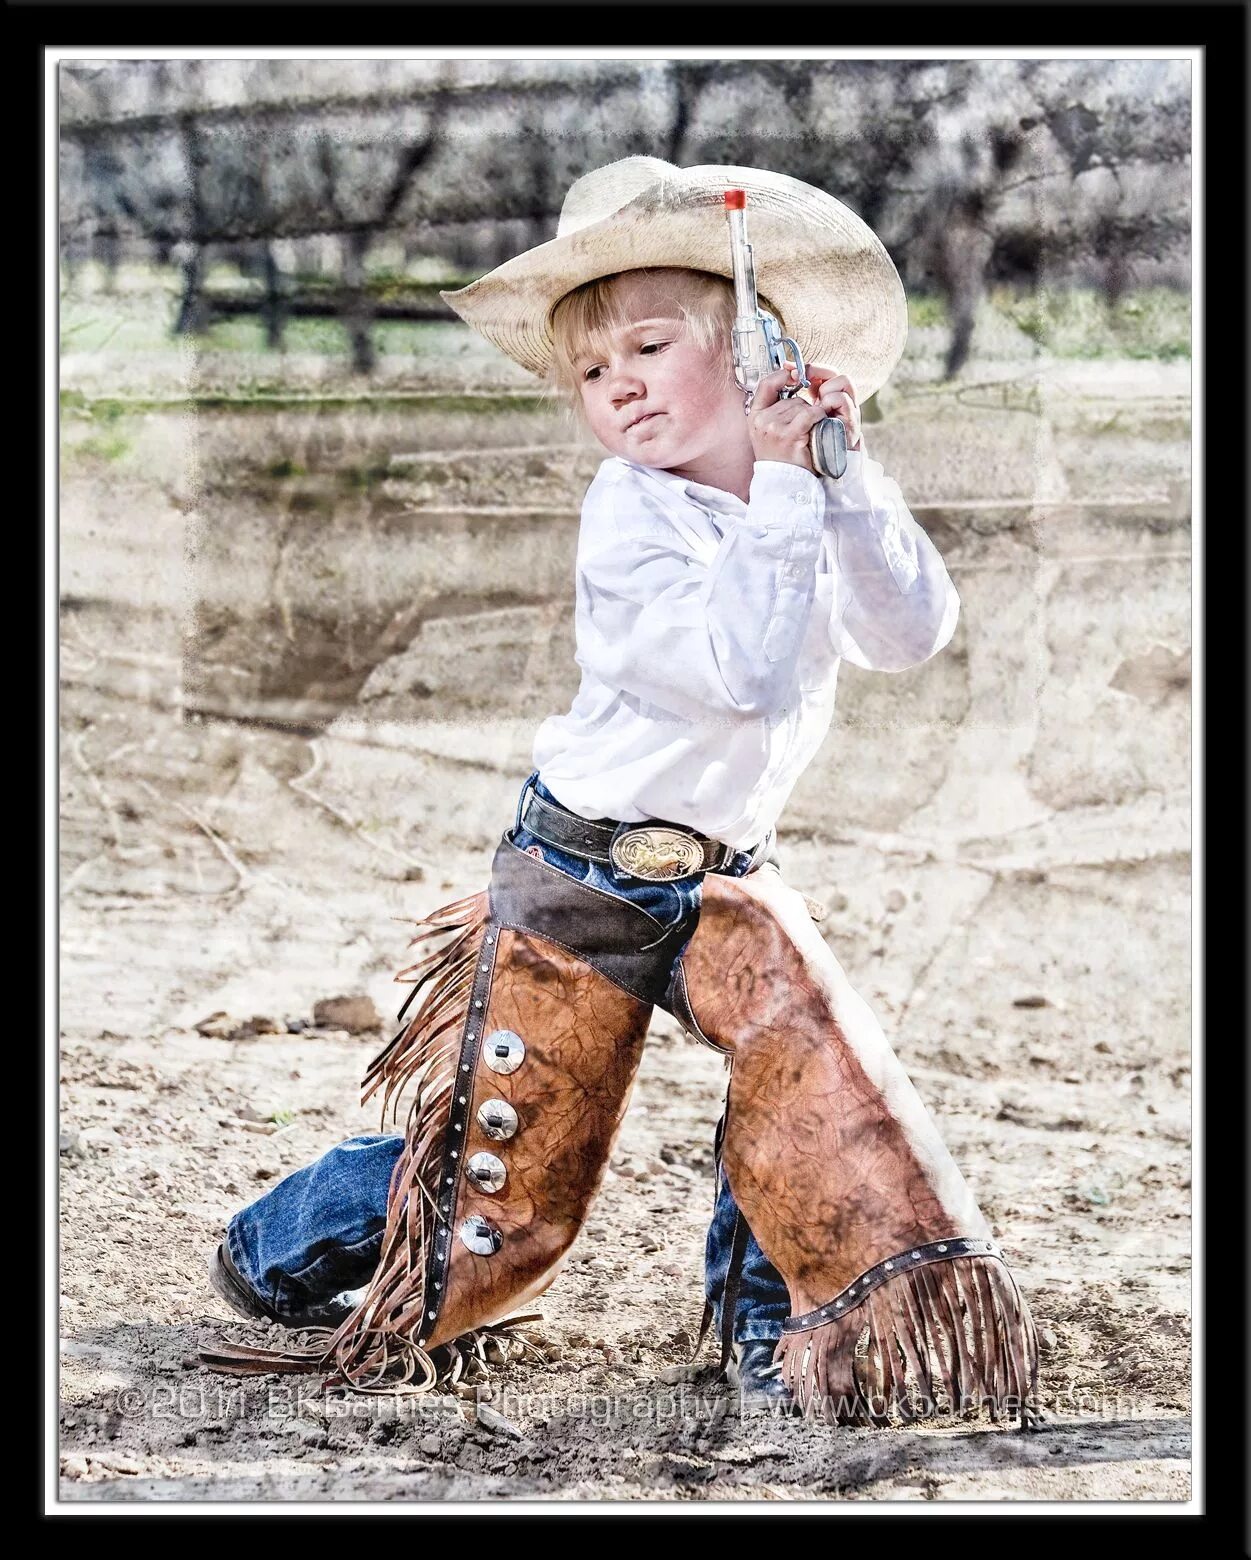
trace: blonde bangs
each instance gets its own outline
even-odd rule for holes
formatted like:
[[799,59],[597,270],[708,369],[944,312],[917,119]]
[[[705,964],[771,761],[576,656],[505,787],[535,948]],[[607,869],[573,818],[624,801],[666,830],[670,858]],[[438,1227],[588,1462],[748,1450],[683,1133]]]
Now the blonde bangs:
[[680,315],[692,339],[704,350],[712,352],[720,345],[728,358],[735,308],[733,285],[726,277],[679,267],[617,273],[593,280],[565,295],[552,310],[551,323],[554,344],[550,380],[555,388],[579,399],[578,359],[605,353],[611,332],[631,323],[620,301],[618,283],[625,277],[645,276],[651,285],[652,305],[645,313]]

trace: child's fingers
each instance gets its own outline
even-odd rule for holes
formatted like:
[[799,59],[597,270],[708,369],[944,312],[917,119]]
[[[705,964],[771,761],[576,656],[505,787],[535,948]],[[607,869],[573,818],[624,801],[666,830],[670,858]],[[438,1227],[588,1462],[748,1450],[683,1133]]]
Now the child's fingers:
[[827,386],[845,391],[854,401],[856,397],[854,387],[848,377],[822,365],[808,363],[807,368],[808,377],[815,388]]
[[777,402],[782,390],[789,382],[793,371],[788,365],[762,377],[759,382],[752,398],[751,408],[753,412]]

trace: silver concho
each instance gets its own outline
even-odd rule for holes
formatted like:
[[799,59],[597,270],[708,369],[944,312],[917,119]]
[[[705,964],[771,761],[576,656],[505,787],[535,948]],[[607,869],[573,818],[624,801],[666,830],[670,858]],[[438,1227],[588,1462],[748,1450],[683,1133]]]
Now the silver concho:
[[488,1137],[497,1141],[506,1141],[516,1133],[518,1126],[518,1119],[516,1111],[508,1102],[498,1098],[493,1098],[485,1101],[479,1108],[476,1114],[477,1123]]
[[499,1074],[512,1074],[521,1064],[525,1055],[525,1046],[520,1036],[510,1030],[498,1030],[488,1034],[483,1042],[483,1059],[489,1068]]
[[506,1167],[498,1157],[488,1152],[480,1152],[473,1155],[466,1163],[466,1172],[470,1180],[479,1191],[492,1194],[496,1192],[503,1186],[506,1179]]
[[683,832],[662,827],[643,827],[623,833],[611,841],[610,854],[613,865],[623,872],[642,879],[661,881],[689,876],[703,868],[704,854],[701,845]]
[[480,1215],[473,1215],[464,1221],[460,1228],[460,1240],[474,1254],[489,1256],[497,1252],[503,1244],[503,1238],[500,1232],[488,1223],[486,1219]]

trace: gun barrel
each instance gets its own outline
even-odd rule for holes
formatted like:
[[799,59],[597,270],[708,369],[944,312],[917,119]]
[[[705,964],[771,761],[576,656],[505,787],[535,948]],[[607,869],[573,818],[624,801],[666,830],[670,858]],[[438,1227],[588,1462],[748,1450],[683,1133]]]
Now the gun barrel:
[[726,190],[725,201],[731,236],[731,257],[736,300],[736,313],[742,319],[755,316],[758,311],[753,252],[747,237],[746,218],[746,193],[739,190]]

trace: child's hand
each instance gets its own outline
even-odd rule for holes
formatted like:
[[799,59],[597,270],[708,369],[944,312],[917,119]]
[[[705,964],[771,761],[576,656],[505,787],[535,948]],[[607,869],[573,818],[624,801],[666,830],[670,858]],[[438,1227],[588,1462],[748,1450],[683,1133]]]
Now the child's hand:
[[809,436],[811,428],[828,414],[821,404],[811,404],[798,396],[779,401],[780,392],[791,380],[794,370],[781,368],[762,378],[757,386],[748,417],[748,430],[756,460],[795,464],[815,474],[809,452]]
[[844,421],[847,433],[847,449],[858,450],[861,444],[861,418],[850,379],[820,365],[807,364],[807,371],[816,400],[827,416],[838,416]]

